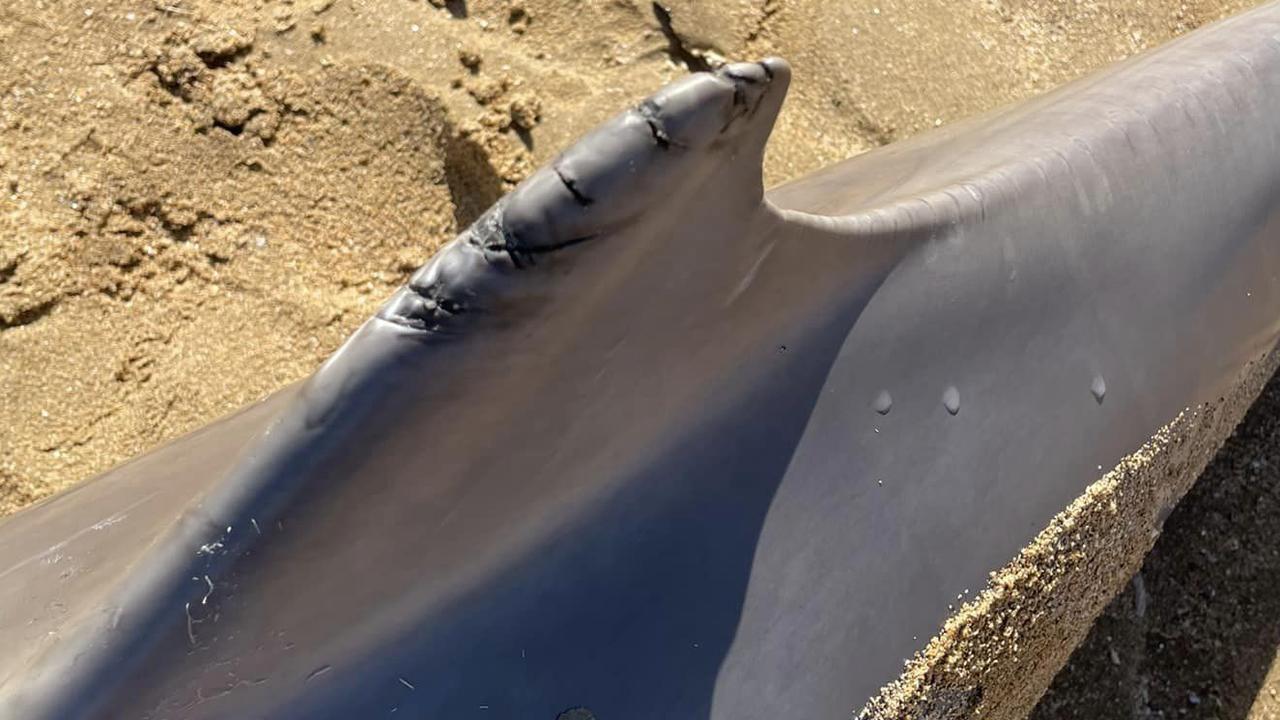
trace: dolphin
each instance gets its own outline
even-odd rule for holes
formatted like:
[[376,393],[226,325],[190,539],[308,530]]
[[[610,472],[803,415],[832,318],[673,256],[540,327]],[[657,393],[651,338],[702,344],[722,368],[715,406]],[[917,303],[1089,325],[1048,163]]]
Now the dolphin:
[[765,192],[760,166],[792,72],[783,59],[731,64],[676,81],[589,133],[523,182],[426,263],[307,380],[0,522],[0,717],[29,719],[422,717],[562,720],[838,718],[859,710],[946,621],[961,589],[982,587],[1073,500],[1186,409],[1228,396],[1248,367],[1267,367],[1280,329],[1280,5],[1266,5],[1040,97],[858,156]]

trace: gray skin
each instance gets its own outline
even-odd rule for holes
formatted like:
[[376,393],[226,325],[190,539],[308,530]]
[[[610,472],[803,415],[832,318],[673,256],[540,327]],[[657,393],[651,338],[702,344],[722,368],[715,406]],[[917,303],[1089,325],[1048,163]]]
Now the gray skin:
[[449,718],[840,718],[859,708],[939,626],[959,591],[978,588],[1091,482],[1189,405],[1217,398],[1280,334],[1280,8],[1268,5],[1033,101],[861,156],[764,194],[759,166],[790,75],[782,60],[737,65],[677,82],[588,135],[504,199],[429,262],[308,381],[3,522],[0,534],[0,718],[341,718],[383,716]]

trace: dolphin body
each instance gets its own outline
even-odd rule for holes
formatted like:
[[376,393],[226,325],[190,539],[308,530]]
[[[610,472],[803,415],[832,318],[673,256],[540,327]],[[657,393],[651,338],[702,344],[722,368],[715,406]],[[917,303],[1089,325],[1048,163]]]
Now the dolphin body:
[[1276,346],[1280,324],[1280,7],[1271,4],[1031,101],[866,154],[763,193],[761,159],[791,71],[776,58],[686,77],[598,128],[523,183],[440,252],[308,380],[0,523],[0,717],[11,718],[570,718],[840,718],[857,709],[936,631],[958,589],[978,587],[1092,482],[1187,406],[1221,396],[1245,366]]

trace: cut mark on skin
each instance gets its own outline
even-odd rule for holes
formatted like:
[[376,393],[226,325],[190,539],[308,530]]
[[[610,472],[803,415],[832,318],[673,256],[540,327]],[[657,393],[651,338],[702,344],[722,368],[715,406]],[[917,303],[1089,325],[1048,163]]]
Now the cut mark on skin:
[[660,119],[660,110],[652,100],[646,100],[637,107],[637,112],[646,122],[656,145],[663,150],[669,149],[673,143],[670,137],[662,126]]
[[577,244],[584,243],[595,239],[597,235],[589,235],[581,237],[575,238],[546,245],[535,247],[514,246],[510,251],[520,253],[526,261],[531,261],[534,255],[546,254],[555,252]]
[[554,172],[579,205],[583,207],[590,207],[595,201],[583,194],[576,186],[576,181],[569,177],[557,166],[553,166]]
[[[535,264],[536,257],[599,238],[603,233],[612,232],[623,219],[583,212],[566,225],[558,215],[575,215],[573,207],[554,191],[553,187],[532,190],[522,185],[484,213],[432,262],[453,268],[447,275],[431,271],[431,265],[425,266],[377,313],[378,318],[409,329],[430,334],[447,334],[454,326],[455,316],[484,310],[485,296],[502,289],[505,275],[511,267],[519,270]],[[776,73],[766,62],[721,67],[710,77],[697,80],[687,108],[682,97],[676,98],[674,115],[660,96],[642,101],[626,113],[622,127],[631,133],[637,119],[643,120],[659,153],[686,146],[673,140],[669,127],[691,113],[714,113],[715,121],[726,115],[722,134],[740,118],[753,116],[761,106]],[[596,158],[586,164],[586,178],[573,166],[574,158],[592,157],[609,146],[606,142],[598,146],[572,148],[540,172],[551,171],[579,209],[593,208],[597,199],[593,194],[608,190],[594,182]],[[603,164],[611,173],[625,167],[637,173],[634,160],[623,155]],[[655,15],[670,32],[670,14],[661,4],[653,3]],[[710,70],[705,61],[684,49],[698,67]],[[727,82],[731,87],[734,99],[727,109],[724,104]],[[754,273],[745,279],[742,289],[749,285]],[[485,262],[479,262],[468,253],[477,253]],[[581,233],[561,240],[568,232]]]
[[84,535],[110,526],[102,524],[108,520],[117,516],[123,517],[128,513],[155,497],[160,492],[156,491],[151,493],[126,507],[114,515],[76,532],[65,540],[54,545],[42,552],[27,558],[17,563],[0,573],[0,579],[17,571],[33,562],[39,561],[60,551]]
[[[733,123],[740,118],[754,116],[764,100],[766,92],[757,92],[755,101],[748,106],[747,96],[744,90],[744,85],[755,85],[760,84],[760,80],[750,76],[737,73],[727,68],[721,69],[718,73],[733,83],[733,110],[721,131],[725,133]],[[766,76],[766,83],[772,80],[773,73],[766,63],[761,62],[756,64],[762,69]]]
[[[492,231],[489,238],[478,242],[484,250],[492,252],[505,252],[516,269],[522,269],[535,264],[535,256],[554,252],[597,238],[596,233],[537,246],[527,245],[504,224],[500,223]],[[571,193],[576,193],[576,187],[571,187],[557,169],[557,175]],[[583,197],[588,204],[594,201]],[[501,238],[495,242],[494,237]]]
[[[447,282],[440,278],[426,284],[411,280],[403,286],[418,302],[408,301],[403,290],[386,303],[375,317],[412,330],[429,333],[442,333],[445,322],[476,309],[459,298],[479,298],[478,289],[486,285],[485,274],[503,271],[495,267],[493,254],[505,253],[515,270],[534,265],[535,256],[555,252],[574,245],[595,239],[597,235],[591,234],[536,246],[527,245],[501,221],[500,206],[478,220],[459,237],[467,249],[457,246],[447,249],[444,253],[477,252],[485,257],[486,265]],[[585,207],[595,202],[577,190],[575,183],[556,169],[557,176],[579,205]]]
[[190,612],[190,603],[185,603],[186,622],[186,626],[188,638],[191,645],[195,646],[197,642],[194,632],[194,620]]

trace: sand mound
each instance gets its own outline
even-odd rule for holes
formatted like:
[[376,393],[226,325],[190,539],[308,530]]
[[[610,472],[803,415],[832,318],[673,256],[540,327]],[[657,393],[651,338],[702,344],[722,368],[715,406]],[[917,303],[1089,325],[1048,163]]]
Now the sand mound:
[[253,33],[228,27],[202,31],[187,25],[154,37],[132,38],[110,51],[112,61],[91,67],[68,67],[56,57],[27,64],[7,98],[2,179],[10,195],[1,231],[0,349],[3,383],[0,422],[10,433],[4,440],[0,510],[16,506],[165,439],[306,374],[454,229],[461,208],[474,213],[474,203],[454,204],[448,180],[472,193],[498,195],[504,186],[466,136],[456,130],[438,99],[387,67],[329,65],[302,70],[268,67],[254,55]]

